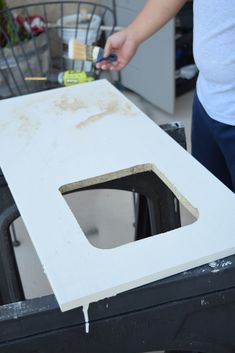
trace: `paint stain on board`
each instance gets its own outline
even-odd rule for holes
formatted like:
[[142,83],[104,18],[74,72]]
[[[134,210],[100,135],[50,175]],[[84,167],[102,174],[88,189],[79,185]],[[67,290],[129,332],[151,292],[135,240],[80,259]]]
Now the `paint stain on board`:
[[[88,116],[87,118],[80,122],[74,126],[78,129],[85,128],[86,126],[99,120],[106,117],[118,112],[121,114],[119,115],[130,117],[138,114],[138,113],[129,102],[120,102],[120,100],[116,99],[115,95],[110,94],[109,101],[102,101],[97,104],[97,106],[102,112],[92,115]],[[78,97],[71,98],[65,95],[54,101],[54,106],[58,109],[60,113],[68,112],[73,113],[77,113],[81,109],[89,109],[90,107],[88,102]]]
[[117,111],[117,102],[111,102],[107,104],[106,107],[99,107],[103,110],[104,110],[103,112],[93,115],[89,116],[88,118],[81,122],[77,124],[76,123],[76,128],[78,129],[86,127],[89,124],[97,121]]
[[18,130],[18,134],[21,135],[27,135],[31,132],[32,128],[32,124],[28,116],[27,116],[23,114],[21,114],[18,119],[20,123]]
[[65,111],[74,112],[78,111],[80,109],[85,108],[87,107],[85,103],[77,98],[70,99],[66,96],[62,96],[60,99],[55,101],[54,104],[57,109],[58,107],[60,111],[65,112]]
[[29,117],[25,114],[21,113],[18,118],[19,122],[18,132],[18,136],[24,138],[24,140],[29,142],[29,141],[37,130],[39,129],[39,125],[37,122],[37,124]]
[[139,114],[135,111],[133,111],[132,107],[128,102],[120,105],[120,101],[114,100],[104,104],[99,104],[99,108],[103,110],[102,112],[94,115],[89,116],[88,118],[81,122],[76,125],[76,129],[84,128],[89,124],[95,122],[111,115],[118,112],[122,115],[130,117]]

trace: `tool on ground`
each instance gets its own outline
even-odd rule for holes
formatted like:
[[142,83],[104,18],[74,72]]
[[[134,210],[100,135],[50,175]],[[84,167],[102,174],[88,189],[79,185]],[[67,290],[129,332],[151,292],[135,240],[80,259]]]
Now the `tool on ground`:
[[57,73],[51,73],[44,77],[25,77],[26,82],[27,81],[47,81],[55,83],[58,83],[65,86],[70,86],[87,82],[93,81],[95,80],[95,76],[84,71],[82,71],[68,70],[68,71]]
[[68,48],[68,57],[73,60],[91,61],[92,62],[97,63],[104,60],[110,62],[117,61],[117,55],[113,53],[106,57],[104,55],[104,49],[100,47],[91,45],[87,45],[83,43],[76,39],[73,39],[69,41]]

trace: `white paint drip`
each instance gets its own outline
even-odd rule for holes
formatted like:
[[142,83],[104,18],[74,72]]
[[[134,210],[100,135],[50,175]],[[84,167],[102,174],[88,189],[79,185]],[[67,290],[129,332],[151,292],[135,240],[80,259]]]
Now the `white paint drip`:
[[83,306],[83,311],[85,323],[85,332],[88,333],[89,333],[89,318],[88,314],[89,304]]

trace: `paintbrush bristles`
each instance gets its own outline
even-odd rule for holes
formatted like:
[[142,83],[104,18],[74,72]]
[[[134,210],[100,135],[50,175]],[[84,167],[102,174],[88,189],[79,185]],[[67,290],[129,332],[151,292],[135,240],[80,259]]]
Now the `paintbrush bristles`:
[[70,59],[77,60],[81,60],[85,61],[87,56],[87,50],[86,45],[81,42],[77,40],[74,39],[69,41],[68,50],[68,55]]
[[68,55],[70,59],[75,60],[90,61],[95,62],[97,58],[98,52],[100,48],[95,46],[83,44],[83,43],[76,39],[74,39],[69,41],[68,50]]
[[95,47],[91,45],[86,45],[86,60],[90,61],[94,61],[94,59],[93,55],[94,49]]

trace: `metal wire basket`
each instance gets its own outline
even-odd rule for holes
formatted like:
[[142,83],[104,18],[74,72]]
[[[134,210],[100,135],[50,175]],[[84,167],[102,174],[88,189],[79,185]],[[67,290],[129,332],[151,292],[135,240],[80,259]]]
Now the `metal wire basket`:
[[[76,38],[85,44],[94,44],[103,46],[106,36],[108,36],[113,32],[115,23],[115,18],[113,10],[107,6],[85,1],[55,1],[42,3],[19,6],[0,11],[0,98],[6,98],[52,88],[56,87],[60,84],[55,80],[50,81],[47,77],[57,77],[56,74],[68,70],[84,71],[95,74],[95,66],[89,62],[75,61],[68,58],[67,51],[68,40]],[[29,76],[34,77],[42,77],[41,81],[26,81],[24,78]]]

